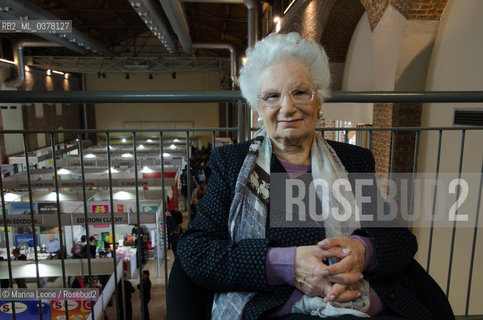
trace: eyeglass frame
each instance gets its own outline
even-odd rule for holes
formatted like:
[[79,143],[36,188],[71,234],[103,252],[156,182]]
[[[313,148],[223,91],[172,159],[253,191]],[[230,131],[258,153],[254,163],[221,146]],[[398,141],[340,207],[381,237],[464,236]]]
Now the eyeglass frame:
[[[294,90],[301,89],[300,87],[296,87],[287,92],[280,93],[281,97],[281,98],[280,102],[275,105],[268,107],[272,107],[271,108],[280,106],[283,102],[285,95],[288,95],[293,104],[308,104],[314,101],[315,95],[316,97],[317,88],[312,89],[311,91],[312,95],[310,99],[306,102],[295,102],[291,94]],[[262,104],[268,102],[264,98],[259,95],[258,96],[258,100],[263,102],[262,103]]]

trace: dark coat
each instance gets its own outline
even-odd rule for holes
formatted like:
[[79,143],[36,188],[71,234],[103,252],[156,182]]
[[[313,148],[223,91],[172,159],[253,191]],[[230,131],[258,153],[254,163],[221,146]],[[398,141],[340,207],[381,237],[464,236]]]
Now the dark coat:
[[[210,162],[212,173],[207,192],[198,205],[198,214],[185,231],[179,243],[178,254],[182,268],[194,282],[209,290],[220,292],[225,291],[244,291],[257,292],[256,296],[247,304],[244,313],[244,319],[257,319],[265,312],[281,306],[290,296],[294,288],[287,285],[272,287],[267,285],[265,272],[266,254],[268,247],[281,247],[313,245],[320,239],[320,228],[267,228],[266,239],[245,239],[237,243],[230,242],[228,227],[228,213],[234,194],[236,180],[248,150],[249,142],[231,145],[215,149],[211,155]],[[378,263],[376,269],[364,275],[381,299],[385,307],[390,313],[411,319],[431,319],[431,315],[417,299],[412,285],[404,274],[404,270],[409,266],[417,249],[417,243],[414,235],[404,228],[368,228],[358,230],[354,233],[369,237],[373,240]],[[348,172],[374,172],[374,160],[371,151],[352,145],[329,141]]]
[[[151,297],[151,282],[149,278],[145,279],[143,279],[142,282],[143,288],[142,286],[143,291],[142,296],[143,294],[144,304],[146,304],[150,301]],[[138,284],[137,287],[140,291],[141,287],[140,284]]]
[[124,282],[124,298],[122,295],[122,284],[123,283],[119,282],[118,287],[118,295],[117,302],[120,306],[120,319],[123,319],[123,305],[125,305],[126,309],[126,320],[131,320],[132,318],[132,304],[131,299],[132,295],[135,291],[135,289],[131,282],[127,280],[120,280]]

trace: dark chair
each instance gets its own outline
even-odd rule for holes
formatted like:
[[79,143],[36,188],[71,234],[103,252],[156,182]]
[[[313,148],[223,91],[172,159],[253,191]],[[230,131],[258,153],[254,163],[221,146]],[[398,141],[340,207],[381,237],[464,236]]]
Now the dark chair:
[[[177,258],[173,264],[169,278],[167,294],[167,320],[201,320],[210,319],[213,299],[213,292],[207,290],[195,284],[186,274],[183,270]],[[439,286],[423,268],[413,259],[406,272],[415,288],[418,300],[422,302],[430,312],[435,320],[455,320],[453,312],[446,296]]]
[[207,290],[195,284],[186,274],[181,267],[178,259],[175,259],[170,273],[167,292],[167,320],[201,320],[210,319],[211,315],[211,308],[213,300],[213,292]]
[[410,277],[415,289],[417,297],[430,312],[434,319],[438,320],[442,319],[446,320],[455,319],[455,317],[447,297],[445,294],[436,282],[423,268],[416,260],[413,260],[406,270],[406,274]]

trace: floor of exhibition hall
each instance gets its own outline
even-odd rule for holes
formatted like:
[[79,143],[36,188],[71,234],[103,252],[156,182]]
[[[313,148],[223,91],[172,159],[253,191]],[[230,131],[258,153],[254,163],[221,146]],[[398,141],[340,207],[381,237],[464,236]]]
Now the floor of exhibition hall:
[[[160,278],[156,278],[157,272],[157,264],[156,260],[148,260],[143,266],[143,270],[149,270],[150,274],[150,279],[152,283],[151,294],[151,299],[148,305],[151,319],[166,319],[166,297],[164,273],[164,265],[161,264]],[[137,290],[132,296],[133,320],[141,320],[141,310],[139,290]],[[113,296],[113,305],[106,308],[105,311],[105,315],[104,319],[117,319],[116,314],[116,300]],[[168,273],[171,268],[174,258],[172,250],[168,250]],[[134,287],[136,288],[139,282],[138,268],[132,280],[130,280]]]

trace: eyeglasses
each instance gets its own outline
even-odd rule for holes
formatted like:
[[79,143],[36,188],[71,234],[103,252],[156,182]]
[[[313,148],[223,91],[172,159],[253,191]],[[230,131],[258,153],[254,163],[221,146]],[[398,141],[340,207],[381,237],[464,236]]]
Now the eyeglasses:
[[[316,93],[316,89],[298,88],[294,88],[288,92],[288,95],[294,104],[307,104],[313,101]],[[274,91],[272,92],[267,92],[258,97],[262,101],[262,105],[268,107],[276,107],[281,105],[283,101],[284,93]]]

